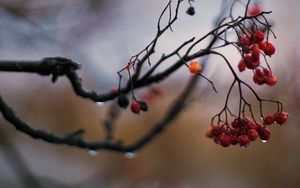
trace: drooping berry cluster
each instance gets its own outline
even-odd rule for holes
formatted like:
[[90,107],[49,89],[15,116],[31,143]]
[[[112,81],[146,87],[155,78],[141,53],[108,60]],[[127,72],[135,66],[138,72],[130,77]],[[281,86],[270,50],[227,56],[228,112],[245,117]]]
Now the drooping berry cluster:
[[240,118],[236,118],[229,124],[225,123],[221,124],[220,123],[212,125],[210,130],[206,134],[206,136],[213,139],[215,143],[219,144],[224,147],[227,147],[231,145],[239,145],[242,147],[247,147],[251,142],[257,140],[259,137],[263,142],[267,142],[270,139],[271,133],[268,127],[267,127],[275,122],[280,125],[286,122],[288,118],[288,112],[278,112],[273,115],[269,115],[265,117],[262,124],[246,116]]
[[[264,41],[265,37],[265,34],[261,31],[258,30],[254,32],[249,36],[245,34],[239,37],[239,41],[238,44],[241,49],[242,54],[242,58],[238,64],[238,68],[240,72],[242,72],[246,70],[246,68],[254,71],[253,79],[255,83],[260,85],[265,84],[272,86],[276,84],[277,83],[277,79],[272,73],[272,72],[268,66],[268,68],[264,68],[261,64],[261,54],[265,56],[272,56],[275,52],[275,48],[273,44],[272,43],[268,41]],[[262,67],[264,69],[262,69],[258,67]]]
[[[138,114],[142,111],[148,111],[148,107],[147,103],[142,100],[137,101],[136,99],[133,99],[130,105],[130,108],[133,113]],[[118,98],[118,102],[117,100],[119,106],[126,109],[129,105],[129,101],[125,95],[121,94],[120,94]]]

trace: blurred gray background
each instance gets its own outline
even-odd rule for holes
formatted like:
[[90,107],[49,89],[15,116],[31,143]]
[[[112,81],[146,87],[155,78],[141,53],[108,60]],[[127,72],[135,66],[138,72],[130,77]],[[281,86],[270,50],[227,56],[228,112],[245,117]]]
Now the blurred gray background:
[[[300,165],[300,135],[299,118],[300,106],[299,51],[300,43],[299,39],[300,27],[299,23],[300,2],[295,0],[263,1],[264,10],[274,11],[268,17],[274,24],[274,29],[278,40],[273,39],[277,52],[269,61],[280,82],[273,88],[253,86],[261,96],[282,101],[291,117],[286,125],[272,127],[271,140],[265,144],[257,141],[245,149],[237,147],[222,148],[205,137],[205,133],[209,126],[211,117],[221,109],[232,77],[219,58],[211,58],[204,74],[212,79],[220,92],[215,94],[207,82],[199,82],[192,105],[183,112],[161,136],[134,155],[126,155],[103,151],[96,153],[66,146],[52,145],[39,140],[35,140],[17,131],[1,117],[0,152],[0,185],[4,187],[36,187],[39,183],[43,187],[129,187],[212,187],[248,188],[257,187],[298,187],[300,183],[299,177]],[[116,72],[125,65],[130,57],[145,47],[152,39],[156,31],[156,24],[158,16],[168,1],[150,0],[129,0],[125,1],[115,0],[54,0],[50,1],[32,0],[0,0],[0,59],[11,59],[15,60],[36,59],[53,56],[61,56],[70,58],[82,64],[81,74],[85,86],[103,92],[117,86],[118,80]],[[53,85],[48,77],[41,77],[37,75],[10,73],[0,73],[0,88],[1,94],[19,115],[36,127],[60,133],[65,133],[82,127],[87,130],[86,138],[91,140],[103,138],[101,123],[104,119],[109,102],[101,106],[75,96],[66,78],[61,78]],[[116,135],[127,143],[131,143],[161,118],[170,103],[180,91],[179,85],[184,86],[190,76],[184,67],[158,85],[164,88],[164,95],[151,103],[149,112],[138,116],[124,110],[118,122]],[[169,31],[162,37],[152,61],[160,57],[162,53],[170,52],[182,43],[193,36],[200,37],[212,29],[215,17],[219,11],[221,0],[206,1],[202,0],[195,0],[196,15],[192,17],[184,13],[189,4],[183,3],[178,20],[173,26],[174,32]],[[222,51],[233,63],[240,61],[235,49],[228,48]],[[245,73],[242,78],[251,82],[250,74]],[[274,106],[270,105],[264,110],[274,112]],[[240,13],[244,10],[238,6],[235,12]],[[142,94],[144,90],[139,90],[137,94]]]

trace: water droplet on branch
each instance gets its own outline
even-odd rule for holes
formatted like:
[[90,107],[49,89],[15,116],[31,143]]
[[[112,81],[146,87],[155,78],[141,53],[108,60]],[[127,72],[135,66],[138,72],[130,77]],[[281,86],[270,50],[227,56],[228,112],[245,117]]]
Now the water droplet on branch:
[[125,157],[128,159],[132,159],[136,158],[136,153],[131,152],[127,152],[126,154],[125,152]]
[[93,157],[98,155],[98,152],[94,150],[89,150],[88,153],[90,156],[94,156]]
[[96,102],[96,105],[100,107],[104,106],[104,102]]

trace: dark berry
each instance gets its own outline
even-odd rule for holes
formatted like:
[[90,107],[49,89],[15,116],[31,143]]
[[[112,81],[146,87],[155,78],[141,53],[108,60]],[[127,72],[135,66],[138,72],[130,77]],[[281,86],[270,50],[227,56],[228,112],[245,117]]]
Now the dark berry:
[[121,107],[126,109],[128,107],[129,103],[129,101],[125,95],[121,94],[120,94],[118,98],[118,105]]
[[148,111],[148,107],[147,103],[141,100],[139,101],[138,102],[142,111]]
[[192,6],[188,8],[186,12],[188,15],[192,16],[196,13],[195,12],[194,6],[193,8]]

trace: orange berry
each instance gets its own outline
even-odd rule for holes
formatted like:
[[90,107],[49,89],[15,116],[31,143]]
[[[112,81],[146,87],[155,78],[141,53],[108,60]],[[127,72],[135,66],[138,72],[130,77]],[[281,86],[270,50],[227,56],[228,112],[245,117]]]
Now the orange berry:
[[201,64],[200,66],[199,63],[195,62],[197,61],[192,61],[189,65],[189,71],[194,74],[197,74],[201,72],[202,70]]

